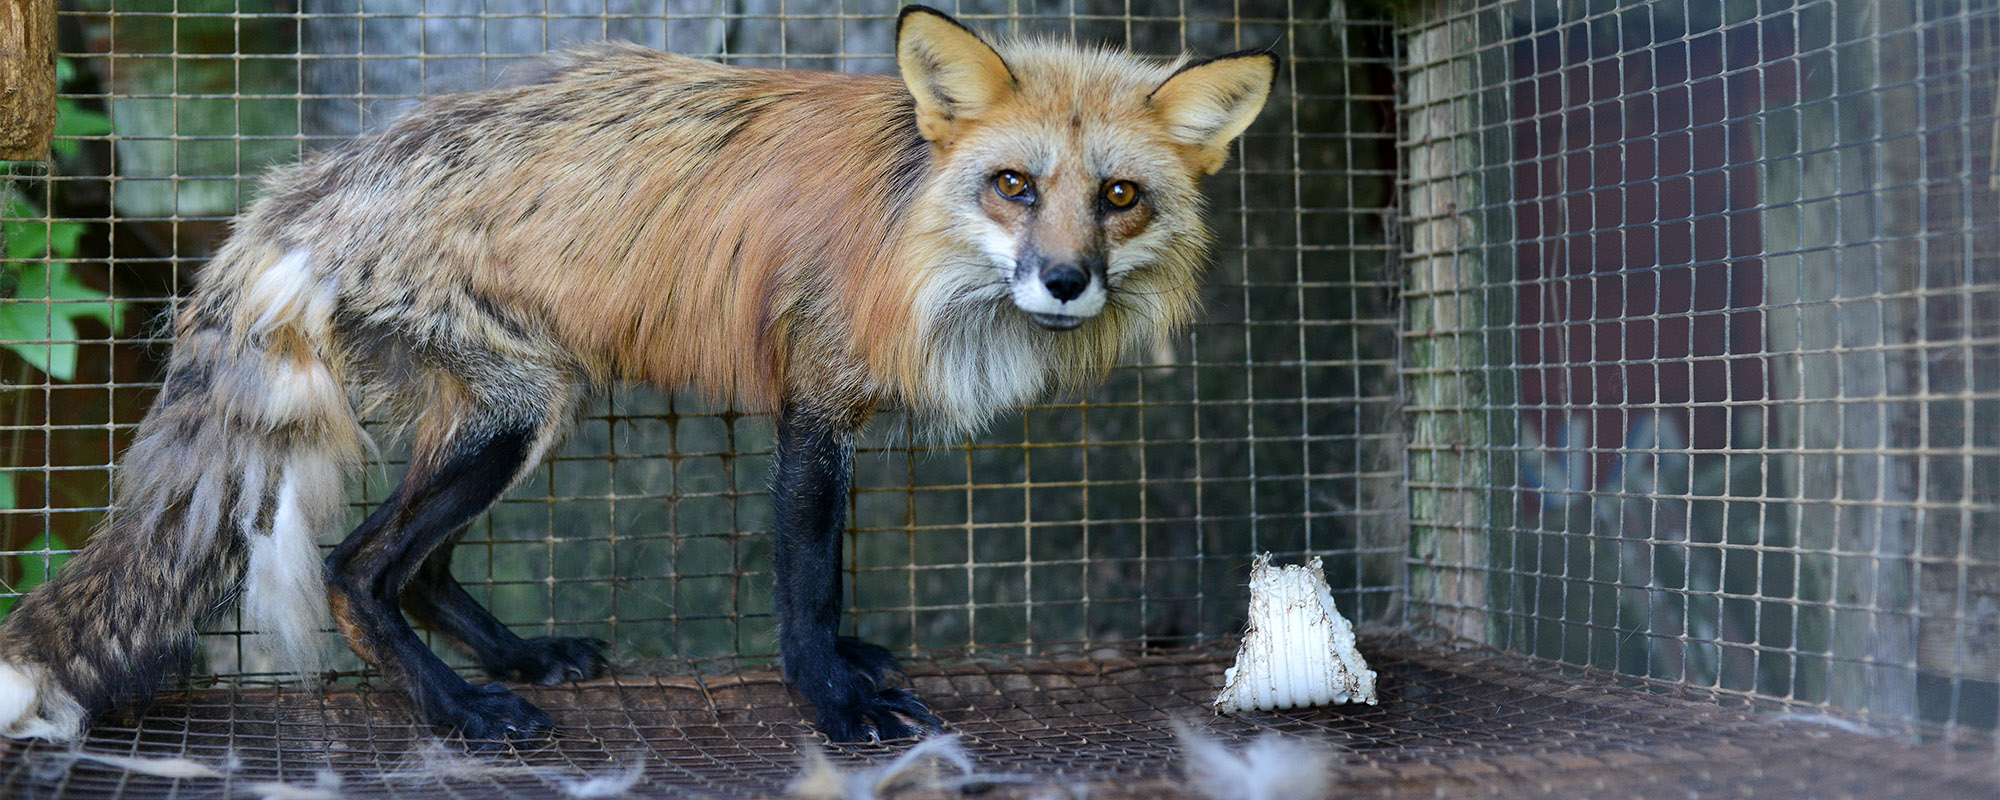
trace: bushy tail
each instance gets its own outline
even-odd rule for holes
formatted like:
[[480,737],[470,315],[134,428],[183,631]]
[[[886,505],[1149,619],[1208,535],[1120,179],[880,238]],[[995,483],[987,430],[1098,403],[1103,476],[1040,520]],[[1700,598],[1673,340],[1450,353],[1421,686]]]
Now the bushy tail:
[[204,314],[200,303],[183,324],[166,383],[119,467],[115,511],[55,578],[19,602],[0,624],[0,733],[14,737],[73,738],[98,714],[130,695],[143,696],[186,663],[196,629],[242,591],[244,610],[282,664],[311,668],[327,612],[316,536],[339,518],[346,473],[361,459],[365,438],[324,357],[332,294],[320,291],[302,259],[264,260],[262,276],[232,298],[201,298],[229,313]]

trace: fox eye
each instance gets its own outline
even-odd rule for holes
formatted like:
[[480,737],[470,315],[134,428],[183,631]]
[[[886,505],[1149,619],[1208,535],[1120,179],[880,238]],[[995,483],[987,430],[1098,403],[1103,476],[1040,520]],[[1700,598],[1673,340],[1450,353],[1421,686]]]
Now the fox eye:
[[1020,172],[1011,169],[998,172],[993,179],[993,185],[996,192],[1007,199],[1024,202],[1032,200],[1032,185],[1027,176]]
[[1129,208],[1135,203],[1139,195],[1138,187],[1132,181],[1120,180],[1108,183],[1104,189],[1103,198],[1112,208],[1121,210]]

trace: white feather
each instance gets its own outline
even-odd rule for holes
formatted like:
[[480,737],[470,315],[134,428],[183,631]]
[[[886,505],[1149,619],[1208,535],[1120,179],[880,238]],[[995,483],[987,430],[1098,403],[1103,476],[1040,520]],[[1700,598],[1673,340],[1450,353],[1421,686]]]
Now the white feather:
[[101,764],[128,772],[158,777],[183,779],[202,778],[222,779],[235,767],[233,754],[229,763],[220,768],[206,763],[183,757],[148,757],[98,753],[76,749],[68,755],[78,760]]
[[591,800],[623,796],[643,778],[645,764],[642,758],[628,764],[620,770],[596,775],[583,779],[564,778],[558,779],[557,784],[563,795],[578,800]]
[[276,781],[259,782],[250,784],[244,789],[261,800],[340,800],[341,775],[331,769],[323,768],[316,773],[314,782],[310,785],[292,784]]
[[1276,733],[1266,733],[1238,752],[1234,752],[1217,740],[1177,723],[1174,730],[1182,745],[1184,760],[1183,771],[1198,795],[1206,800],[1314,800],[1329,796],[1332,777],[1332,756],[1325,747]]
[[[787,796],[815,800],[878,800],[885,797],[943,791],[974,778],[973,765],[955,734],[931,738],[919,743],[889,762],[845,771],[836,766],[816,747],[806,746],[800,773],[787,788]],[[947,778],[939,768],[945,765],[953,766],[960,774],[957,779]]]
[[1883,738],[1889,736],[1888,732],[1867,726],[1851,720],[1826,714],[1819,714],[1799,712],[1785,712],[1771,715],[1762,719],[1768,724],[1787,724],[1810,725],[1827,727],[1853,734],[1875,738]]
[[397,768],[379,776],[383,780],[406,784],[448,780],[478,780],[511,775],[534,775],[538,771],[526,765],[511,764],[467,754],[436,740],[425,740],[417,749],[405,757]]

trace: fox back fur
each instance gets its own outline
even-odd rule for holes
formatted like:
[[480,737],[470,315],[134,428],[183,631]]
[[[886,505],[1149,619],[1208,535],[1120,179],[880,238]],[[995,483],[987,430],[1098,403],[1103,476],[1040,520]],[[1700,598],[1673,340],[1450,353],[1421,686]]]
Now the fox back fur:
[[[180,667],[197,626],[237,595],[288,664],[309,669],[327,619],[433,723],[482,739],[534,734],[549,720],[497,684],[471,688],[416,642],[399,608],[468,647],[496,677],[539,682],[592,676],[603,666],[595,641],[517,638],[472,602],[449,576],[449,550],[464,526],[534,465],[565,432],[581,399],[614,380],[693,388],[777,416],[778,608],[784,666],[835,738],[901,735],[940,727],[916,698],[887,684],[895,662],[875,646],[838,636],[839,545],[852,434],[880,407],[903,407],[931,431],[967,431],[1050,388],[1099,376],[1127,349],[1189,319],[1208,247],[1199,186],[1265,103],[1276,59],[1252,52],[1199,63],[1152,63],[1118,51],[1034,40],[990,45],[943,14],[912,7],[898,26],[900,78],[728,67],[626,45],[599,45],[561,54],[514,86],[430,99],[376,135],[273,173],[180,309],[166,382],[122,463],[115,514],[55,579],[19,604],[0,626],[0,731],[16,736],[75,737],[92,717]],[[373,447],[357,420],[371,414],[407,425],[413,458],[396,492],[322,564],[316,539],[339,519],[345,481]]]

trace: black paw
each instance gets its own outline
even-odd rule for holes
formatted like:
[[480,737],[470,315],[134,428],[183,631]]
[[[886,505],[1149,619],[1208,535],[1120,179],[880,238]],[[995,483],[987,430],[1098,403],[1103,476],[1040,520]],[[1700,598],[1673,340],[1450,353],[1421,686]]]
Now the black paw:
[[898,685],[905,676],[898,662],[885,648],[856,638],[843,636],[836,640],[836,653],[853,668],[871,679],[878,689]]
[[467,686],[464,692],[455,694],[448,701],[437,704],[429,718],[434,724],[460,734],[469,740],[503,741],[542,738],[553,726],[553,721],[548,715],[500,684],[495,683],[478,686]]
[[525,641],[522,647],[508,654],[504,658],[482,665],[488,674],[498,679],[547,685],[595,678],[605,671],[606,663],[601,651],[608,644],[598,639],[563,637],[541,637]]
[[814,705],[820,710],[818,727],[831,741],[846,743],[909,738],[944,732],[944,724],[912,693],[905,689],[893,688],[879,691],[855,693],[838,702]]
[[943,732],[945,725],[912,692],[891,684],[904,673],[885,649],[853,638],[843,637],[837,641],[833,658],[800,659],[799,670],[787,669],[795,684],[819,714],[818,729],[835,742],[862,742],[907,738]]

